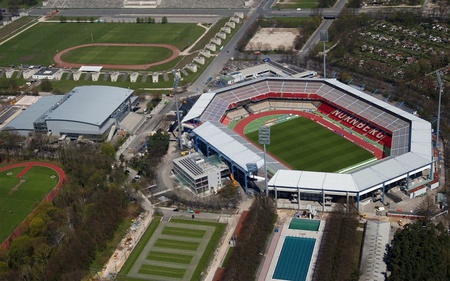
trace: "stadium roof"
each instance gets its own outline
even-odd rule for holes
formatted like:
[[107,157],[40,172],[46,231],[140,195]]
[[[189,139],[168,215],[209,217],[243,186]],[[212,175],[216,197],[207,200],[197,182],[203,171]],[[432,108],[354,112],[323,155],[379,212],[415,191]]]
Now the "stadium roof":
[[60,95],[55,95],[53,96],[43,96],[32,105],[26,109],[9,123],[5,128],[11,129],[12,128],[19,130],[26,130],[30,131],[34,130],[33,123],[49,110],[52,107],[58,103],[64,97]]
[[68,94],[68,98],[50,113],[46,116],[46,121],[68,121],[85,123],[100,126],[104,121],[108,119],[113,112],[128,98],[132,95],[133,90],[123,88],[108,86],[80,86],[75,88]]
[[365,236],[363,248],[361,259],[361,266],[360,266],[362,274],[359,280],[364,281],[385,281],[386,265],[385,260],[386,251],[386,247],[389,243],[390,229],[391,227],[389,222],[376,221],[368,220],[365,229]]
[[[272,170],[276,174],[269,182],[269,188],[282,185],[291,188],[298,188],[300,183],[302,187],[318,189],[317,183],[323,178],[321,189],[327,189],[337,191],[342,191],[341,184],[329,184],[328,178],[338,182],[342,182],[348,184],[345,191],[366,193],[404,177],[408,173],[414,173],[423,169],[433,161],[431,136],[432,132],[430,123],[416,116],[342,83],[334,79],[308,79],[271,77],[267,77],[245,82],[218,90],[217,92],[204,94],[182,121],[188,121],[194,118],[199,118],[204,124],[194,130],[195,133],[201,132],[200,136],[228,157],[237,159],[236,163],[246,170],[246,161],[242,161],[238,154],[230,156],[231,151],[221,149],[226,147],[217,136],[218,132],[211,134],[205,132],[206,128],[214,124],[220,129],[219,122],[231,104],[235,106],[240,102],[271,92],[280,93],[301,93],[316,94],[322,98],[340,107],[345,109],[359,117],[374,123],[392,132],[392,139],[391,156],[387,158],[344,175],[329,173],[294,171],[285,170],[284,165],[273,165],[278,168]],[[312,177],[317,177],[317,181],[308,185],[306,181],[299,179],[299,172]],[[243,138],[238,142],[243,146],[253,146]],[[227,129],[221,128],[221,132]],[[282,172],[282,176],[277,174]]]

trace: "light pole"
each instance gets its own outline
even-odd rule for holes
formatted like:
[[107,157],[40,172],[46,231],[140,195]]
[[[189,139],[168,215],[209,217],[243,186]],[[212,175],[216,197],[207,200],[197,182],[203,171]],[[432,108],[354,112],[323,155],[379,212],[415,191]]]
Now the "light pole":
[[323,77],[326,78],[326,42],[328,42],[328,32],[327,30],[324,30],[320,31],[320,41],[323,42]]
[[176,111],[177,122],[178,132],[178,141],[180,151],[182,149],[181,138],[181,127],[179,115],[178,99],[177,95],[177,91],[178,83],[179,79],[177,74],[174,70],[173,74],[174,76],[174,81],[173,88],[175,101]]
[[435,146],[438,147],[439,145],[439,137],[440,123],[441,105],[441,99],[443,87],[442,82],[440,75],[440,71],[438,70],[437,69],[436,73],[439,86],[439,90],[438,109],[437,123],[436,138],[436,142]]
[[[258,140],[260,144],[263,144],[264,150],[264,163],[265,183],[265,191],[267,197],[268,195],[268,188],[267,171],[266,152],[266,145],[270,144],[270,127],[266,126],[260,126],[259,129],[259,140]],[[276,190],[275,192],[275,199],[276,197]]]

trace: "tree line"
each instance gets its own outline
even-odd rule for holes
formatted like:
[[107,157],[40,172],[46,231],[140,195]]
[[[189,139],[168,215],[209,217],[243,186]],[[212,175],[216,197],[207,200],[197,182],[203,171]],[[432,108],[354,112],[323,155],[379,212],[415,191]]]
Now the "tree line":
[[241,234],[237,240],[236,245],[229,258],[223,274],[223,280],[244,281],[255,280],[257,269],[260,263],[265,250],[267,239],[274,230],[274,225],[276,221],[276,207],[273,198],[262,196],[257,196],[249,210],[246,218],[243,222]]
[[360,275],[357,261],[355,264],[355,256],[359,257],[360,247],[357,237],[357,231],[358,223],[357,214],[354,208],[350,211],[346,211],[341,205],[330,213],[327,219],[316,264],[313,280],[346,281],[358,281]]

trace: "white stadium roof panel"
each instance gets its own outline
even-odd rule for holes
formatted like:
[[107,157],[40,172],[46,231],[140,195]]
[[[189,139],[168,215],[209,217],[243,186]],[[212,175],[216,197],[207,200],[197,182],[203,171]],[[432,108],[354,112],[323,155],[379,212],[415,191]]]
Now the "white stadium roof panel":
[[217,93],[203,93],[199,98],[183,119],[182,122],[185,122],[191,120],[200,116],[204,111],[211,101],[215,95]]
[[79,71],[84,72],[100,72],[103,67],[104,66],[81,66],[79,69]]

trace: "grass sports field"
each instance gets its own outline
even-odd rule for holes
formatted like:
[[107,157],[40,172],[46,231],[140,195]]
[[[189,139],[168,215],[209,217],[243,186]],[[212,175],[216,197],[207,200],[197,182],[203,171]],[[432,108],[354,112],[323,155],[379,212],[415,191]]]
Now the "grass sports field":
[[[271,144],[266,146],[268,153],[269,153],[292,168],[297,170],[330,172],[335,172],[345,168],[374,158],[371,153],[356,145],[316,123],[306,118],[299,117],[295,117],[281,123],[271,126]],[[263,124],[264,120],[255,120],[248,124],[244,130],[246,137],[254,143],[258,145],[258,127]],[[254,128],[253,130],[248,130],[247,127]],[[273,119],[274,115],[269,116]]]
[[56,185],[59,179],[57,173],[53,170],[46,167],[34,166],[23,175],[20,179],[15,176],[25,168],[23,167],[14,168],[0,172],[0,241],[3,242],[8,236],[28,215]]
[[203,271],[215,249],[220,238],[226,226],[225,224],[195,220],[178,219],[172,218],[170,222],[160,221],[160,217],[156,217],[152,222],[141,240],[131,254],[125,263],[119,275],[118,280],[125,280],[129,281],[144,280],[200,280]]
[[62,57],[63,61],[71,63],[101,64],[127,64],[131,65],[136,64],[143,64],[149,62],[161,61],[170,57],[172,53],[172,51],[166,48],[158,47],[140,47],[118,46],[91,46],[93,47],[88,47],[76,49],[64,54]]
[[[39,64],[47,65],[53,62],[53,58],[56,53],[70,47],[90,43],[140,43],[169,44],[174,46],[181,50],[194,43],[205,31],[205,29],[194,24],[183,23],[153,24],[119,23],[40,23],[1,45],[0,46],[0,65]],[[140,53],[140,63],[151,63],[155,57],[149,52],[145,55],[139,47],[135,50]],[[88,58],[84,58],[86,63],[89,63]],[[157,62],[162,59],[157,57]]]

